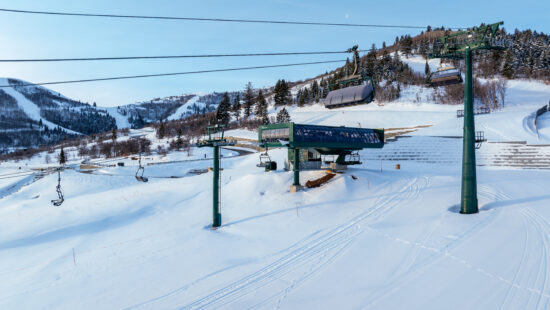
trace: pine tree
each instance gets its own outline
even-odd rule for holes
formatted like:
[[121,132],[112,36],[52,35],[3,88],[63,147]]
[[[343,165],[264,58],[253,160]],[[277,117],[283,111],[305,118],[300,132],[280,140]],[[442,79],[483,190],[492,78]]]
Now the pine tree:
[[327,80],[323,79],[322,79],[320,84],[321,90],[321,96],[320,96],[323,100],[328,95],[329,91],[329,82]]
[[292,104],[292,98],[290,88],[290,84],[283,79],[282,82],[282,91],[284,102],[284,104],[288,105]]
[[161,121],[161,122],[158,129],[157,130],[157,135],[158,139],[163,139],[165,136],[165,126],[164,122]]
[[306,97],[304,96],[304,92],[300,90],[297,97],[297,103],[299,107],[301,107],[305,105],[306,103]]
[[177,150],[180,150],[183,146],[183,141],[182,136],[183,132],[181,126],[179,129],[178,127],[177,133],[176,146]]
[[241,112],[240,96],[241,95],[237,94],[233,102],[232,109],[234,116],[238,122],[239,118],[240,120]]
[[117,139],[117,132],[116,127],[112,129],[112,142],[115,143]]
[[308,88],[306,86],[303,90],[302,96],[304,97],[304,101],[306,104],[310,102],[310,92]]
[[512,53],[510,49],[508,49],[505,54],[505,56],[501,71],[502,75],[508,79],[513,79],[514,75],[515,75],[513,65],[513,57]]
[[312,84],[311,91],[312,100],[316,102],[314,103],[318,103],[320,98],[320,91],[319,84],[316,79]]
[[258,95],[256,99],[256,108],[255,112],[257,117],[261,119],[263,125],[264,124],[265,125],[269,123],[267,107],[268,107],[267,102],[265,98],[261,89],[260,88]]
[[251,113],[251,109],[254,103],[254,94],[252,84],[250,81],[245,87],[244,100],[244,117],[247,118],[249,117]]
[[276,106],[281,105],[279,98],[280,86],[280,80],[277,80],[276,84],[275,84],[273,92],[274,96],[274,105]]
[[278,80],[275,86],[274,91],[274,102],[276,106],[292,104],[292,99],[290,91],[290,88],[287,82],[283,79],[282,80]]
[[283,107],[278,113],[276,119],[277,123],[284,123],[291,122],[291,119],[289,114],[287,110]]
[[278,80],[274,88],[274,102],[275,106],[285,105],[284,90],[284,84],[283,86],[284,80]]
[[64,165],[66,162],[66,156],[63,148],[62,147],[59,155],[59,163],[60,165]]
[[425,66],[425,80],[426,84],[428,84],[430,80],[431,71],[430,67],[428,63],[428,61],[426,61]]
[[400,41],[401,50],[405,56],[406,56],[410,55],[412,51],[412,47],[413,43],[412,39],[410,35],[405,35]]
[[222,100],[218,106],[216,113],[216,120],[218,124],[223,124],[227,125],[229,123],[230,119],[230,110],[231,108],[230,99],[227,92],[225,92]]

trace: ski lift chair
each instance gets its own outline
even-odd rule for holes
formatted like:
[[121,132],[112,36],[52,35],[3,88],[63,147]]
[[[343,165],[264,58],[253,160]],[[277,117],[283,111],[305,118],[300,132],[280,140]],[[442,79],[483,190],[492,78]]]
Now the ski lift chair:
[[360,156],[358,151],[355,151],[348,155],[347,162],[346,160],[347,165],[358,165],[362,164]]
[[58,169],[58,183],[56,187],[56,191],[58,195],[58,199],[52,200],[51,199],[51,203],[55,206],[61,206],[64,201],[64,197],[63,192],[61,186],[61,177],[60,175],[61,169]]
[[259,158],[259,162],[256,166],[260,168],[264,168],[271,160],[270,156],[269,156],[267,147],[266,146],[265,153],[260,153]]
[[449,67],[439,67],[436,72],[430,73],[429,84],[432,87],[452,85],[459,84],[463,82],[462,78],[461,73],[457,68],[451,66]]
[[272,161],[267,151],[267,147],[265,153],[261,153],[259,157],[260,161],[256,166],[260,168],[265,168],[266,173],[267,172],[270,171],[277,170],[277,163],[274,161]]
[[[354,105],[367,104],[373,101],[375,96],[375,89],[372,77],[360,74],[359,57],[359,50],[357,45],[356,45],[346,51],[353,54],[353,63],[354,65],[353,72],[349,75],[337,81],[337,85],[330,85],[330,91],[324,100],[324,104],[325,108],[330,109]],[[368,79],[370,83],[366,83]]]
[[137,181],[142,182],[148,182],[148,178],[146,177],[144,177],[144,166],[142,166],[141,161],[141,152],[139,155],[139,166],[137,171],[136,172],[135,177]]
[[484,131],[476,131],[475,134],[475,143],[476,143],[475,147],[476,149],[480,149],[482,145],[482,143],[487,141],[487,140],[484,136]]

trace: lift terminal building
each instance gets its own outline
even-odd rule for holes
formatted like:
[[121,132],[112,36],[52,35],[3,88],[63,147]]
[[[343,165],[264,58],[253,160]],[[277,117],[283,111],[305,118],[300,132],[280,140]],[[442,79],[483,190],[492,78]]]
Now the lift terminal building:
[[300,187],[299,178],[299,171],[304,170],[321,169],[322,162],[321,155],[333,155],[336,157],[335,164],[342,166],[360,164],[357,152],[365,148],[382,148],[384,145],[384,129],[377,129],[312,125],[289,123],[282,123],[263,126],[258,129],[258,139],[261,146],[266,148],[279,147],[288,147],[288,159],[284,167],[294,171],[294,186]]

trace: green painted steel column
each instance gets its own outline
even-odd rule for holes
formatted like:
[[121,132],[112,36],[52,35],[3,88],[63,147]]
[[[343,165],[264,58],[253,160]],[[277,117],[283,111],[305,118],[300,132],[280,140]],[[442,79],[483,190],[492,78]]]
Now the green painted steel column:
[[294,177],[294,181],[293,185],[298,186],[300,185],[299,178],[299,150],[300,149],[296,148],[294,150],[294,157],[293,161],[294,161],[293,165]]
[[336,160],[336,163],[342,165],[345,163],[345,156],[347,155],[343,154],[339,154]]
[[221,226],[221,214],[219,206],[219,176],[220,178],[219,169],[220,160],[219,153],[219,146],[214,144],[213,149],[213,175],[213,222],[212,227],[217,227]]
[[475,129],[473,105],[473,82],[472,59],[472,51],[468,47],[465,52],[465,92],[464,115],[463,142],[462,184],[461,199],[461,208],[460,213],[465,214],[478,213],[477,191],[476,170],[475,145]]

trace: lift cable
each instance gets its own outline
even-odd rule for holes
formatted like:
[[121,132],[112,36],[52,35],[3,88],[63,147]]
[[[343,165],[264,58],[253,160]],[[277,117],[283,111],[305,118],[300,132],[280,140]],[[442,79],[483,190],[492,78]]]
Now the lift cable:
[[[0,8],[0,12],[49,15],[64,16],[89,17],[117,18],[140,19],[173,20],[195,21],[216,22],[254,23],[269,24],[282,24],[301,25],[324,26],[353,27],[387,28],[398,28],[421,29],[426,29],[428,26],[402,25],[368,24],[340,23],[318,22],[291,21],[271,20],[259,20],[237,19],[215,18],[186,17],[166,16],[125,15],[115,14],[80,13],[76,12],[35,11],[33,10],[21,10]],[[464,29],[464,27],[450,27],[449,29]]]
[[4,176],[0,177],[0,180],[16,178],[32,175],[35,173],[32,172],[27,172],[27,173],[16,175],[8,176]]
[[57,62],[80,61],[94,61],[117,60],[127,60],[150,59],[163,59],[186,58],[206,58],[229,57],[240,57],[263,56],[281,56],[304,55],[341,54],[349,53],[346,51],[322,51],[318,52],[283,52],[261,53],[249,53],[227,54],[207,54],[185,55],[175,55],[153,56],[133,56],[111,57],[92,57],[88,58],[84,57],[80,58],[49,58],[27,59],[0,59],[0,62]]
[[100,78],[73,80],[52,82],[36,83],[23,83],[11,85],[0,85],[0,88],[20,87],[31,86],[62,84],[82,83],[87,82],[104,81],[129,79],[166,76],[185,75],[219,72],[237,71],[258,69],[273,68],[284,67],[299,66],[319,64],[338,63],[344,62],[346,60],[334,60],[330,61],[323,61],[299,63],[287,64],[273,65],[257,66],[249,67],[231,68],[221,69],[205,70],[181,72],[170,73],[152,74],[140,75],[124,76]]

